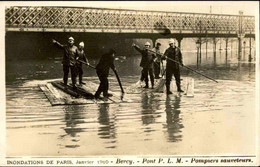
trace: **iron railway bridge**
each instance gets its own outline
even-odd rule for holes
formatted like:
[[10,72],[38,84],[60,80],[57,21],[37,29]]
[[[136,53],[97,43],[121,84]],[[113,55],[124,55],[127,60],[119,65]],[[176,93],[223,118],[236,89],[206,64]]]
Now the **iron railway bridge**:
[[196,37],[203,38],[201,37],[220,38],[237,38],[239,42],[239,54],[241,51],[241,40],[244,38],[255,38],[255,17],[244,15],[241,10],[238,15],[215,14],[195,13],[171,12],[136,10],[114,9],[99,8],[71,7],[64,7],[28,6],[13,6],[9,7],[6,7],[5,14],[6,31],[31,32],[75,32],[98,33],[108,33],[127,34],[133,37],[142,38],[149,38],[154,41],[159,38],[177,38],[180,47],[181,40],[186,37]]

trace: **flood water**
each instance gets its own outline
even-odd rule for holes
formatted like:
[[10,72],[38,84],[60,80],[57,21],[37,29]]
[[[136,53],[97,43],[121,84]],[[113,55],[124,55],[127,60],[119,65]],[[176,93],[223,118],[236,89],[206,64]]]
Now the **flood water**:
[[[163,93],[146,93],[131,95],[140,101],[133,103],[97,104],[52,106],[38,86],[38,84],[62,77],[62,68],[60,60],[23,60],[6,62],[6,98],[7,156],[80,156],[103,155],[220,155],[255,155],[255,137],[255,63],[237,62],[235,56],[226,63],[224,55],[217,54],[217,63],[213,63],[213,57],[203,58],[199,71],[217,80],[219,84],[185,70],[181,72],[182,77],[191,76],[195,79],[194,98],[172,95],[168,97]],[[137,81],[141,70],[139,67],[140,57],[133,57],[115,62],[124,87],[131,85]],[[90,81],[98,83],[95,71],[89,68],[84,68],[84,82]],[[184,53],[184,63],[190,67],[196,68],[196,58],[195,53]],[[115,91],[120,90],[115,78],[110,76],[110,90]],[[92,65],[97,61],[91,60]]]

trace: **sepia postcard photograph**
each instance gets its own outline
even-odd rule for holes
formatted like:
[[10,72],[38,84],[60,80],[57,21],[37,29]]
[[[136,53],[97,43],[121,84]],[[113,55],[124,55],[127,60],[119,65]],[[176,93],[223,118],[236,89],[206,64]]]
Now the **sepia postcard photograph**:
[[0,48],[1,52],[0,61],[0,166],[259,166],[259,129],[259,62],[259,1],[74,1],[0,1]]

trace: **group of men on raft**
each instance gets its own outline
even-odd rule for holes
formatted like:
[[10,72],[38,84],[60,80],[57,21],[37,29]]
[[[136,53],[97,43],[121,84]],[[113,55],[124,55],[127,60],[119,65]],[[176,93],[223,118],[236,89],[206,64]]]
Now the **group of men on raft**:
[[[173,94],[170,90],[170,86],[172,75],[174,75],[176,82],[178,92],[184,92],[181,88],[180,72],[179,65],[183,66],[182,55],[181,50],[174,45],[176,44],[174,39],[169,39],[169,47],[164,54],[161,53],[160,48],[161,44],[157,43],[155,48],[152,50],[150,50],[150,43],[148,42],[145,43],[145,47],[142,49],[135,44],[132,45],[137,51],[141,53],[142,57],[140,65],[143,69],[142,69],[140,81],[145,81],[145,88],[149,88],[149,77],[150,75],[151,87],[153,90],[154,86],[154,74],[156,79],[160,78],[161,64],[163,60],[167,60],[166,67],[166,94]],[[74,37],[69,37],[67,45],[62,45],[57,41],[53,39],[53,43],[64,51],[63,62],[62,60],[64,74],[63,79],[64,85],[67,86],[68,80],[68,75],[70,70],[73,89],[77,89],[76,84],[76,79],[79,75],[79,84],[85,84],[82,80],[83,72],[82,65],[82,61],[89,65],[88,59],[86,57],[84,50],[84,42],[80,42],[78,47],[74,45]],[[108,79],[109,71],[110,67],[113,71],[117,71],[116,70],[114,63],[116,51],[114,49],[110,49],[106,54],[102,55],[98,63],[95,68],[98,77],[100,81],[100,84],[95,94],[95,98],[100,98],[100,94],[103,92],[103,97],[109,97],[113,95],[108,92],[109,84]]]

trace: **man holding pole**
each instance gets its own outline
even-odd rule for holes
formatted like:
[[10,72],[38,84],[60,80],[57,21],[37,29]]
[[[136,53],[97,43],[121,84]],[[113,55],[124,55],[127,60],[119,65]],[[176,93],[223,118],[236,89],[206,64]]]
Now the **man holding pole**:
[[100,81],[100,85],[99,85],[98,89],[95,94],[95,98],[100,98],[101,91],[102,92],[104,97],[109,97],[113,95],[108,93],[109,84],[108,79],[109,71],[110,67],[116,74],[116,70],[114,65],[115,53],[116,53],[114,49],[110,49],[109,52],[103,55],[102,56],[99,61],[99,62],[96,67],[96,72]]
[[84,49],[84,42],[80,42],[79,45],[79,49],[78,47],[76,58],[77,62],[76,63],[77,73],[79,77],[79,83],[80,85],[85,84],[82,80],[83,75],[82,62],[82,61],[86,63],[88,66],[89,64],[87,57],[86,59],[85,53],[83,49]]
[[[175,45],[175,41],[174,39],[170,39],[169,42],[170,47],[167,49],[162,57],[163,61],[165,59],[167,59],[166,70],[166,93],[168,94],[172,94],[172,92],[170,90],[170,85],[172,77],[172,73],[174,76],[176,81],[177,89],[178,92],[183,92],[183,90],[181,88],[180,72],[179,65],[182,65],[183,67],[182,55],[181,50],[177,47]],[[177,62],[174,62],[175,60]],[[172,61],[173,59],[174,61]]]

